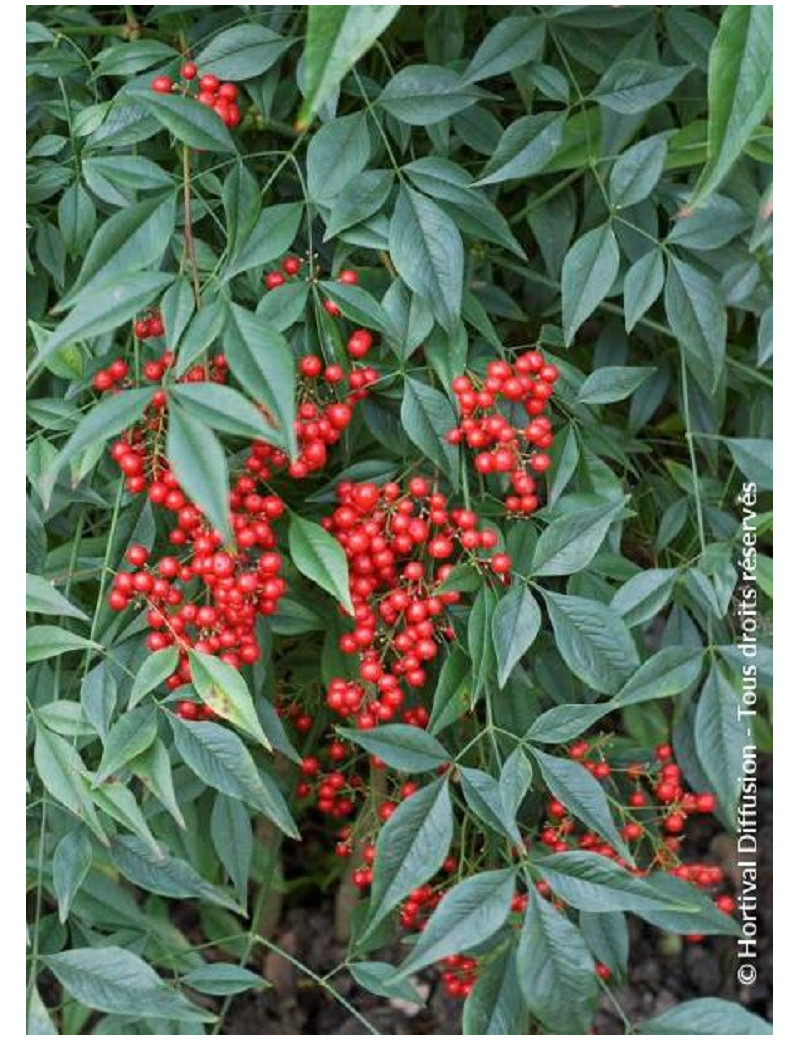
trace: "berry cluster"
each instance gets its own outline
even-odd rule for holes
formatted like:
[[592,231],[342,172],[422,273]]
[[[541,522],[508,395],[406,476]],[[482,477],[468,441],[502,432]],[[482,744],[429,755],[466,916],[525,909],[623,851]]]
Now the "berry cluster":
[[[713,813],[718,802],[712,792],[693,793],[685,789],[680,767],[672,761],[672,748],[664,743],[653,750],[653,763],[637,762],[613,769],[603,753],[603,737],[593,744],[586,740],[575,741],[568,749],[569,758],[580,763],[598,780],[615,782],[622,819],[619,831],[621,838],[632,845],[632,851],[640,865],[631,867],[602,836],[581,827],[561,802],[554,798],[547,804],[547,819],[538,834],[538,840],[554,852],[563,852],[577,848],[608,857],[638,876],[664,870],[681,879],[709,889],[719,886],[724,880],[722,868],[712,864],[683,862],[680,856],[682,834],[687,816]],[[735,911],[735,901],[728,894],[719,894],[715,903],[722,912],[730,914]],[[700,936],[689,936],[689,941],[699,941]]]
[[[338,509],[322,523],[342,544],[349,563],[349,587],[354,606],[355,628],[340,638],[342,652],[359,655],[359,682],[336,677],[328,685],[326,703],[342,717],[354,716],[357,728],[366,729],[393,719],[404,704],[409,689],[419,689],[426,682],[426,668],[438,655],[440,647],[454,635],[446,614],[447,606],[459,601],[460,593],[441,589],[458,558],[467,558],[480,568],[505,577],[512,563],[505,553],[495,553],[489,558],[478,554],[494,549],[498,540],[494,530],[482,529],[474,511],[449,508],[447,498],[421,477],[413,477],[404,491],[399,484],[342,483],[337,487]],[[404,723],[426,726],[428,711],[420,704],[403,712]]]
[[[126,489],[133,494],[148,492],[151,501],[176,511],[185,504],[185,500],[169,467],[164,451],[164,441],[168,395],[161,389],[155,391],[140,421],[127,429],[111,447],[111,455],[126,478]],[[225,382],[229,365],[222,354],[213,357],[206,368],[201,365],[193,366],[180,378],[179,382]],[[99,390],[117,392],[128,375],[128,365],[121,359],[115,359],[108,368],[95,374],[92,385]],[[164,352],[159,359],[144,363],[142,372],[145,382],[159,383],[175,362],[172,352]]]
[[[241,120],[241,114],[237,102],[239,92],[235,83],[223,82],[214,74],[200,74],[194,62],[186,61],[180,69],[180,76],[185,85],[178,84],[168,75],[160,75],[155,77],[151,85],[155,93],[171,94],[177,90],[185,96],[193,97],[200,103],[213,110],[222,120],[225,125],[232,128],[238,125]],[[196,94],[192,94],[189,85],[197,81],[198,90]]]
[[[113,610],[122,611],[137,599],[147,608],[146,619],[150,631],[145,643],[152,653],[175,645],[180,652],[176,672],[165,681],[171,691],[191,681],[188,650],[215,655],[235,669],[256,662],[260,653],[255,632],[258,617],[274,614],[288,586],[280,574],[283,559],[274,549],[276,540],[270,523],[283,513],[283,503],[275,496],[231,494],[231,517],[237,545],[233,552],[223,549],[221,536],[209,526],[200,510],[188,502],[179,487],[171,487],[162,505],[176,513],[177,524],[168,537],[171,543],[183,550],[182,558],[165,554],[149,567],[149,554],[144,546],[133,545],[125,556],[132,569],[116,573],[108,602]],[[182,717],[191,717],[191,708],[181,707]]]
[[139,340],[146,340],[152,338],[158,338],[164,335],[164,326],[162,317],[158,311],[154,311],[134,323],[134,336]]
[[474,459],[475,470],[484,475],[495,473],[508,477],[511,489],[504,501],[509,512],[523,515],[533,513],[539,506],[535,478],[550,467],[550,459],[546,452],[553,440],[550,421],[542,415],[558,376],[557,366],[546,363],[539,351],[529,351],[517,357],[513,364],[500,360],[489,361],[484,379],[472,374],[459,375],[452,384],[458,404],[460,423],[446,435],[448,442],[455,445],[463,442],[478,453]]
[[[245,470],[263,480],[269,480],[275,473],[285,469],[292,479],[302,479],[322,469],[327,462],[329,449],[339,441],[353,418],[353,406],[365,397],[370,386],[378,380],[378,373],[371,367],[355,368],[346,376],[338,364],[324,365],[320,358],[309,354],[301,358],[298,364],[300,378],[297,414],[295,429],[300,447],[299,457],[291,462],[284,451],[263,442],[255,442],[245,462]],[[335,390],[343,383],[347,384],[348,392],[344,401],[339,399]]]

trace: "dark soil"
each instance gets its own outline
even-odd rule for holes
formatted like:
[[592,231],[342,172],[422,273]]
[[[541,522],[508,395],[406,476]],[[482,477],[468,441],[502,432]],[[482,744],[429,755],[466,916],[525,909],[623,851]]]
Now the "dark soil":
[[[737,944],[734,938],[710,937],[695,945],[661,932],[631,917],[631,952],[627,985],[613,989],[618,1005],[630,1021],[637,1022],[663,1012],[676,1003],[699,997],[716,996],[735,1001],[766,1017],[772,1019],[772,806],[769,776],[763,776],[759,836],[759,902],[758,977],[750,987],[737,982]],[[268,954],[261,967],[273,986],[259,995],[244,995],[232,1003],[224,1031],[228,1035],[288,1034],[293,1035],[335,1035],[368,1033],[367,1029],[327,993],[276,954]],[[461,1002],[448,997],[437,983],[435,972],[416,980],[430,991],[426,1006],[419,1009],[382,999],[359,989],[345,970],[332,977],[331,985],[383,1035],[459,1034]],[[333,937],[333,903],[325,902],[315,907],[291,907],[285,912],[272,940],[322,977],[343,961],[345,950]],[[729,876],[729,891],[736,891],[735,841],[709,824],[697,824],[688,834],[686,858],[719,863]],[[619,1012],[608,999],[602,998],[594,1027],[599,1034],[620,1035],[625,1031]],[[385,959],[399,959],[400,951],[387,951]]]

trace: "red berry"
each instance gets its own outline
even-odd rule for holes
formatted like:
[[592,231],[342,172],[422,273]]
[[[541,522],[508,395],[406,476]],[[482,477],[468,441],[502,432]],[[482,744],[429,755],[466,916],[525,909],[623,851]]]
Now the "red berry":
[[182,65],[180,72],[181,77],[186,80],[193,80],[197,74],[197,67],[194,62],[188,61]]
[[154,78],[151,85],[153,91],[160,93],[171,93],[173,88],[173,81],[168,75],[159,75]]
[[289,256],[289,257],[284,258],[281,265],[286,275],[290,276],[294,276],[301,270],[302,262],[298,258]]

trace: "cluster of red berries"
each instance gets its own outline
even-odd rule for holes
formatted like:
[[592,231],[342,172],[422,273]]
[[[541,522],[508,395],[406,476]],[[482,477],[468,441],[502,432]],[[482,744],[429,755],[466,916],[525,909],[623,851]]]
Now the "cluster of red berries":
[[[450,509],[446,496],[432,488],[424,477],[413,477],[405,490],[394,481],[379,487],[373,483],[341,483],[337,489],[338,508],[322,522],[344,548],[349,567],[349,587],[354,607],[355,628],[340,638],[342,652],[359,655],[359,682],[336,677],[328,685],[326,703],[342,717],[354,716],[357,728],[366,729],[393,719],[406,700],[408,689],[420,689],[426,681],[426,669],[454,634],[446,615],[446,607],[459,601],[460,593],[441,589],[459,557],[503,577],[510,571],[511,561],[505,553],[495,553],[489,558],[478,554],[494,550],[498,538],[492,529],[481,529],[477,515],[469,509]],[[413,725],[427,725],[428,712],[420,705],[405,711],[403,721]]]
[[[216,112],[226,126],[232,128],[238,125],[241,120],[241,114],[237,102],[239,92],[235,83],[223,82],[214,74],[200,74],[194,62],[188,61],[181,66],[180,75],[186,86],[173,81],[171,77],[163,74],[155,77],[151,85],[154,92],[166,94],[171,94],[177,90],[185,96],[193,97],[200,103]],[[188,85],[197,80],[198,90],[196,94],[192,94]]]
[[[132,495],[148,491],[151,501],[165,505],[174,511],[182,507],[185,501],[170,470],[164,451],[164,439],[168,396],[160,388],[153,395],[145,410],[141,421],[128,428],[111,447],[111,455],[126,478],[126,488]],[[180,382],[198,382],[209,381],[222,383],[227,379],[228,363],[222,354],[211,358],[207,369],[201,365],[192,366],[181,378]],[[118,358],[92,378],[96,390],[119,392],[129,372],[127,363]],[[159,383],[174,362],[173,352],[164,352],[159,359],[146,362],[141,371],[146,382]]]
[[134,336],[139,340],[145,340],[153,338],[158,338],[164,335],[165,328],[162,317],[158,311],[152,311],[150,314],[136,321],[133,328]]
[[[620,796],[617,800],[623,819],[618,833],[624,841],[632,843],[632,850],[639,862],[633,867],[601,836],[589,830],[583,830],[564,805],[555,798],[547,804],[547,818],[538,835],[538,840],[556,853],[578,848],[608,857],[637,876],[645,876],[654,871],[666,870],[675,876],[704,888],[713,888],[725,881],[722,869],[715,864],[681,862],[681,833],[688,815],[713,813],[718,802],[712,792],[693,793],[685,790],[680,767],[672,761],[672,748],[666,744],[658,745],[652,754],[656,765],[636,761],[614,770],[602,753],[602,740],[594,747],[586,740],[575,741],[568,749],[569,758],[579,762],[599,780],[615,780]],[[728,894],[719,894],[715,903],[722,912],[730,914],[735,911],[735,901]],[[645,813],[646,826],[636,817],[639,810]],[[699,941],[700,936],[689,936],[689,941]]]
[[[299,456],[293,461],[280,449],[263,442],[255,442],[244,464],[247,471],[265,481],[284,468],[292,479],[302,479],[322,469],[327,462],[329,449],[338,443],[353,418],[353,406],[365,397],[369,388],[378,380],[378,373],[371,367],[354,368],[346,378],[339,364],[326,365],[315,355],[304,355],[297,364],[300,380],[295,430],[300,448]],[[346,400],[339,400],[335,389],[345,381],[348,387]]]
[[557,367],[547,363],[539,351],[527,351],[516,358],[513,365],[501,360],[489,361],[484,378],[469,374],[458,376],[452,384],[457,399],[460,421],[458,426],[447,434],[448,442],[455,445],[463,442],[477,453],[474,459],[475,470],[484,475],[495,473],[507,477],[511,489],[504,500],[509,513],[530,514],[539,507],[535,477],[544,473],[550,466],[550,459],[546,452],[553,440],[550,421],[542,415],[558,377]]
[[259,616],[273,615],[288,586],[280,574],[283,559],[274,549],[276,541],[270,521],[283,513],[283,503],[273,495],[263,498],[252,492],[243,502],[237,494],[231,494],[231,511],[237,546],[235,552],[223,549],[221,536],[209,526],[202,513],[175,488],[183,502],[162,503],[176,513],[177,525],[169,535],[170,542],[186,551],[182,558],[163,554],[153,566],[148,566],[149,554],[144,546],[133,545],[125,557],[133,569],[116,573],[108,603],[117,612],[126,609],[135,598],[147,608],[146,619],[150,631],[145,643],[152,653],[174,645],[180,650],[176,672],[165,681],[171,691],[191,681],[188,650],[215,655],[235,669],[256,662],[260,653],[254,629]]

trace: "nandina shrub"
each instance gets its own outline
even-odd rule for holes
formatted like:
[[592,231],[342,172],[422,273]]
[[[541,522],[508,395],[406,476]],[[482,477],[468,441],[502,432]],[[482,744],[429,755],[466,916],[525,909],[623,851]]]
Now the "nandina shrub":
[[[771,7],[171,6],[146,8],[38,7],[28,25],[28,493],[29,1033],[225,1032],[233,997],[260,986],[263,951],[288,959],[269,926],[284,903],[336,894],[336,927],[349,952],[326,978],[298,967],[372,1033],[377,1031],[338,986],[345,972],[375,1000],[419,1001],[420,978],[462,1001],[465,1033],[587,1033],[606,993],[624,1032],[766,1033],[769,1025],[736,1002],[705,997],[631,1024],[613,996],[626,982],[630,914],[685,943],[731,944],[739,933],[736,880],[693,834],[736,828],[739,798],[752,799],[754,754],[769,752],[771,549]],[[291,893],[282,882],[283,862],[304,874]]]

